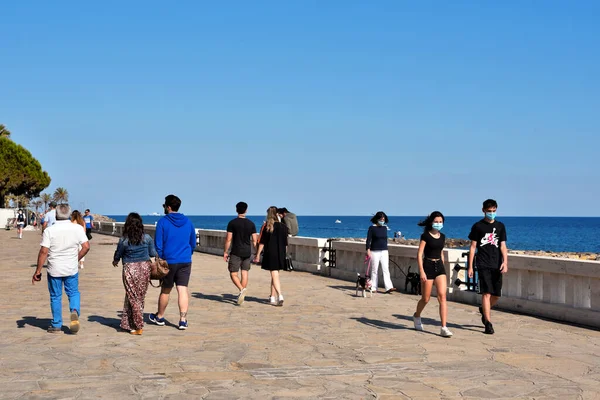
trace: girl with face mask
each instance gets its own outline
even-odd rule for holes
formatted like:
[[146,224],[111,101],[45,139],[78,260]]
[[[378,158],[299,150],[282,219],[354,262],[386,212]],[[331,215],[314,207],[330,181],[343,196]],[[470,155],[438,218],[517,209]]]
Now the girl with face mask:
[[389,221],[387,216],[383,211],[379,211],[370,219],[373,225],[369,227],[366,244],[367,256],[370,260],[371,264],[371,290],[376,292],[378,287],[378,270],[380,263],[382,268],[385,289],[386,293],[390,293],[396,290],[393,286],[390,276],[389,267],[388,238],[388,229],[386,225]]
[[440,335],[444,337],[451,337],[453,333],[446,327],[447,311],[446,297],[447,285],[447,280],[444,263],[445,265],[443,250],[445,243],[445,236],[441,231],[445,219],[442,213],[438,211],[434,211],[423,221],[417,225],[424,227],[424,231],[421,237],[418,253],[418,260],[420,275],[422,292],[422,296],[417,305],[416,311],[413,317],[415,329],[420,331],[424,330],[421,320],[421,313],[429,301],[433,285],[436,284],[438,303],[439,301],[439,312],[442,326]]

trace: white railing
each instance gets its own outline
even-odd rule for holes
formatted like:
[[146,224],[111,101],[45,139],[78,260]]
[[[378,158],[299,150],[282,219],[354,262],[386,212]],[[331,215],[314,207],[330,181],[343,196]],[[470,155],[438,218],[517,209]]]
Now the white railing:
[[[499,308],[542,317],[600,328],[600,262],[520,255],[509,255],[509,272],[504,276],[503,295],[498,304]],[[292,257],[296,270],[310,272],[348,281],[355,282],[358,273],[364,274],[365,242],[353,242],[333,241],[333,247],[336,251],[337,260],[335,268],[331,268],[322,259],[331,257],[327,251],[327,240],[319,238],[291,237],[289,241],[288,252]],[[475,293],[470,291],[463,285],[456,287],[453,283],[458,279],[464,281],[464,270],[455,271],[455,265],[464,266],[466,259],[462,256],[463,250],[446,249],[445,254],[448,283],[448,300],[473,304],[477,304],[481,298]],[[410,266],[413,272],[417,272],[417,246],[389,245],[390,259],[390,270],[393,284],[403,292],[405,287],[405,274]],[[196,251],[222,256],[226,231],[210,230],[196,229],[198,240]],[[96,232],[117,236],[121,236],[123,223],[104,223],[94,222]],[[153,237],[155,228],[153,225],[145,225],[146,232]]]

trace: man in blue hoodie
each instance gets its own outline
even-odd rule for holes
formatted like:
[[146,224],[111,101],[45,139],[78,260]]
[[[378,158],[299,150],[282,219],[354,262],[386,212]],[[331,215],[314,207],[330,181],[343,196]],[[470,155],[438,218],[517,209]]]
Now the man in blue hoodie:
[[191,271],[192,255],[196,246],[196,233],[193,225],[189,219],[178,211],[181,205],[181,201],[176,195],[167,195],[163,207],[166,215],[158,221],[156,226],[155,241],[156,250],[159,257],[166,260],[169,265],[169,272],[163,281],[158,303],[158,312],[149,316],[150,321],[161,326],[165,325],[164,314],[169,301],[170,293],[175,284],[177,288],[180,316],[179,329],[184,330],[188,328],[187,315],[189,299],[188,287]]

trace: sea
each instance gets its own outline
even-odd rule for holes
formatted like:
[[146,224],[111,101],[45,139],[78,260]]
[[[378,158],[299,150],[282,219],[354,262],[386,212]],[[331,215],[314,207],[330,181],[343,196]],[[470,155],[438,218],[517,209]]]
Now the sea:
[[[538,250],[556,252],[587,252],[600,253],[600,217],[498,217],[498,220],[505,224],[507,231],[507,244],[510,250]],[[371,216],[302,216],[298,215],[299,236],[323,238],[366,238]],[[394,232],[400,231],[406,239],[418,239],[423,229],[417,225],[423,217],[411,216],[389,216],[389,237],[393,238]],[[447,238],[467,239],[471,226],[482,217],[466,217],[450,216],[445,219],[443,231]],[[188,216],[197,229],[207,229],[225,230],[229,221],[236,216],[200,216],[192,215]],[[264,215],[247,217],[256,224],[258,229],[264,220]],[[154,224],[161,216],[142,216],[145,224]],[[124,222],[127,215],[109,215],[118,222]]]

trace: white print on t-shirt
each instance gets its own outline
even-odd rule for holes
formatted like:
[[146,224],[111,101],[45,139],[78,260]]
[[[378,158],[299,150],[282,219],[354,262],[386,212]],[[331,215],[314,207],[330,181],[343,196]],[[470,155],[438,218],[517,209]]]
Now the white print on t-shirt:
[[482,247],[488,244],[492,244],[496,247],[498,247],[498,237],[496,234],[496,228],[493,228],[493,232],[488,234],[483,235],[485,236],[481,239],[481,245]]

